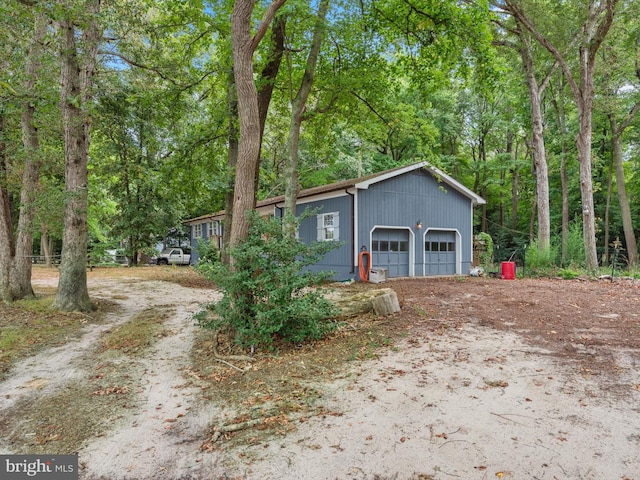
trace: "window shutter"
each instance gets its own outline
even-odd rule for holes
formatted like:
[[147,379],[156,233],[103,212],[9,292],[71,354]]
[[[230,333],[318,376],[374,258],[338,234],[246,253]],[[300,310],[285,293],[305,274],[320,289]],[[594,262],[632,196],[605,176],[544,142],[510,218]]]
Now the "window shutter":
[[339,213],[337,212],[333,214],[334,218],[334,236],[333,240],[338,241],[339,241],[340,237],[339,232]]
[[324,215],[321,214],[317,215],[317,241],[323,241],[324,239],[324,233],[323,216]]

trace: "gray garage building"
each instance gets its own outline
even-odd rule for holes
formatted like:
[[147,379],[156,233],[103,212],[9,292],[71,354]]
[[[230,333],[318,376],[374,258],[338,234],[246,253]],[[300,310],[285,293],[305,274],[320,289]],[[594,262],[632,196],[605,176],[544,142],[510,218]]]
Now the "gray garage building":
[[[341,247],[328,253],[321,262],[312,267],[317,270],[334,270],[336,280],[359,279],[359,260],[361,251],[367,251],[373,269],[385,269],[388,277],[403,277],[468,274],[472,266],[473,246],[473,207],[485,204],[485,200],[449,176],[424,162],[358,178],[300,191],[297,204],[297,214],[301,214],[306,208],[317,209],[316,217],[305,219],[299,228],[299,238],[304,241],[340,241]],[[199,238],[207,238],[221,245],[224,211],[192,219],[186,222],[191,228],[192,244],[195,250]],[[258,202],[257,208],[262,215],[282,216],[285,197],[280,196]]]

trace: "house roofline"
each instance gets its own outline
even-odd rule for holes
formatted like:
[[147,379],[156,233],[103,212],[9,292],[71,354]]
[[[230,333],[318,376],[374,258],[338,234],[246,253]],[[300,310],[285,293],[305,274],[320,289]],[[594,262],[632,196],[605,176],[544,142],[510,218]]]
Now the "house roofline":
[[[487,202],[481,197],[445,173],[424,161],[407,166],[400,167],[353,179],[345,180],[326,185],[310,188],[300,191],[297,198],[299,203],[305,203],[313,200],[309,199],[305,202],[299,202],[311,197],[325,195],[331,192],[336,192],[341,190],[345,191],[352,188],[360,189],[367,189],[374,184],[409,172],[423,168],[457,191],[470,199],[474,205],[483,205]],[[226,212],[221,211],[197,217],[182,222],[186,224],[191,224],[210,219],[215,220],[224,218]],[[257,202],[256,208],[259,209],[273,205],[275,206],[284,201],[284,194]]]

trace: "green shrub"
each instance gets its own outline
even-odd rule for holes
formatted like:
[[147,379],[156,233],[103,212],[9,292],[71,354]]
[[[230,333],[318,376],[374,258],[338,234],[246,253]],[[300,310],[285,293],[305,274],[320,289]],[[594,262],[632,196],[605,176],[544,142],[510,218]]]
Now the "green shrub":
[[558,271],[558,275],[562,278],[566,280],[574,279],[580,276],[581,275],[577,272],[573,270],[569,269],[561,269]]
[[272,347],[275,339],[297,343],[309,339],[320,338],[334,328],[335,324],[326,320],[337,313],[337,308],[324,297],[324,291],[317,287],[332,276],[333,272],[312,273],[304,268],[319,261],[328,251],[337,247],[337,242],[318,242],[308,245],[296,239],[286,238],[281,219],[264,220],[254,213],[250,217],[249,236],[243,244],[231,250],[233,269],[218,262],[214,264],[208,263],[198,268],[205,276],[216,283],[223,293],[223,298],[209,308],[214,315],[203,312],[196,317],[203,327],[226,330],[242,347],[250,345]]
[[220,261],[220,251],[216,245],[210,241],[200,238],[199,237],[198,242],[196,249],[198,253],[198,264],[200,267],[200,269],[204,269],[204,264],[214,264]]
[[481,232],[475,235],[475,243],[479,253],[479,261],[480,265],[486,269],[490,269],[489,268],[493,262],[494,244],[492,237],[487,233]]
[[570,223],[567,238],[567,246],[566,255],[564,261],[565,265],[571,265],[579,267],[584,267],[585,259],[584,244],[584,240],[582,228],[582,223],[581,219],[577,219]]
[[542,249],[538,248],[537,242],[533,242],[526,250],[525,255],[525,262],[530,274],[537,275],[547,272],[554,267],[557,259],[557,248],[553,246]]

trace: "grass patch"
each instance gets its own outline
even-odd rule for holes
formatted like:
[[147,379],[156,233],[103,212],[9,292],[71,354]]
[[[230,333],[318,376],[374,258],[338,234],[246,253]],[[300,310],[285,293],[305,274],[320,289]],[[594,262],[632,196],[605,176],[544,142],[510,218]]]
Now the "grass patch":
[[[114,373],[98,380],[72,382],[59,389],[52,395],[30,396],[19,401],[13,408],[6,410],[0,418],[0,434],[7,444],[11,445],[12,452],[18,454],[40,454],[54,452],[60,454],[71,454],[77,452],[89,439],[103,436],[123,419],[123,411],[136,407],[134,395],[130,386],[132,382],[130,378],[114,379]],[[27,416],[15,412],[30,412]]]
[[[89,314],[74,312],[59,312],[52,307],[57,289],[51,285],[57,282],[59,271],[55,268],[40,266],[34,266],[32,270],[32,280],[46,281],[47,285],[36,286],[37,298],[18,301],[8,305],[0,304],[0,380],[4,379],[12,366],[18,361],[36,354],[46,348],[62,345],[77,337],[84,325],[101,321],[105,312],[113,311],[113,303],[91,299],[97,304],[98,310]],[[98,278],[107,278],[127,280],[136,279],[166,281],[192,288],[214,288],[214,285],[190,267],[172,267],[149,266],[134,268],[123,267],[103,268],[95,268],[87,273],[89,279]],[[143,332],[154,322],[147,318],[143,318],[140,326],[133,327],[129,348],[124,344],[128,343],[123,337],[120,341],[124,349],[128,348],[134,350],[149,342],[158,331]],[[126,337],[126,333],[120,332]]]
[[58,312],[52,306],[54,298],[51,294],[39,298],[28,300],[22,300],[9,305],[0,304],[0,379],[3,379],[13,364],[17,361],[37,353],[47,347],[62,345],[78,335],[82,327],[89,322],[98,321],[102,315],[100,310],[90,315],[73,312]]
[[168,330],[164,327],[164,323],[169,316],[173,313],[173,310],[161,307],[153,307],[144,310],[132,318],[131,321],[119,326],[105,334],[101,340],[101,351],[112,350],[116,350],[128,354],[135,354],[152,345],[160,338],[167,336]]

